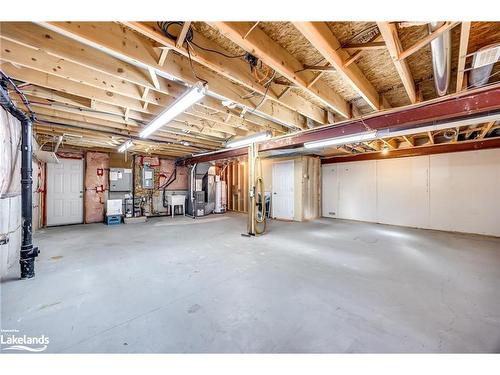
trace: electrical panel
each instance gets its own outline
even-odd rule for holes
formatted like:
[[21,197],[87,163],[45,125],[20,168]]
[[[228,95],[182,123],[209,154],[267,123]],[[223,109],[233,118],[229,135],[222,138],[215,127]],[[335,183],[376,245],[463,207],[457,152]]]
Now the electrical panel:
[[143,169],[142,178],[142,187],[146,189],[153,189],[154,187],[154,169],[151,168],[145,165],[144,165]]
[[128,192],[132,191],[132,169],[122,168],[110,168],[109,177],[109,191],[114,192]]

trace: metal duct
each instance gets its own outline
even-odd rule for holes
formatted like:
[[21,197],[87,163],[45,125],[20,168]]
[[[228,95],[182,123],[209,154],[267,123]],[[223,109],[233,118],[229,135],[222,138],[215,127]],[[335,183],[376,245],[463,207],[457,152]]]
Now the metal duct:
[[[443,96],[447,94],[450,80],[451,64],[451,35],[449,29],[433,40],[431,42],[431,47],[433,68],[435,85],[438,96]],[[446,23],[444,22],[431,22],[429,25],[429,32],[433,32]]]
[[494,65],[500,58],[500,43],[495,45],[489,45],[482,48],[477,51],[474,55],[472,63],[472,69],[469,75],[469,84],[473,87],[479,87],[484,85],[488,83]]

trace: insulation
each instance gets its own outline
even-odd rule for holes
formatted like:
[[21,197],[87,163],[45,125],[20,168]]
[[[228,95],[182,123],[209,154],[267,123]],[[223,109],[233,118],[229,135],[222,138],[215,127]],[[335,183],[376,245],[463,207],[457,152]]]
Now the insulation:
[[9,114],[2,108],[0,110],[0,197],[6,197],[20,195],[21,193],[20,175],[21,163],[20,147],[21,141],[21,122]]
[[85,196],[84,200],[85,212],[85,223],[91,223],[100,222],[104,221],[106,193],[108,189],[109,158],[109,154],[98,152],[87,152],[86,155],[85,182]]

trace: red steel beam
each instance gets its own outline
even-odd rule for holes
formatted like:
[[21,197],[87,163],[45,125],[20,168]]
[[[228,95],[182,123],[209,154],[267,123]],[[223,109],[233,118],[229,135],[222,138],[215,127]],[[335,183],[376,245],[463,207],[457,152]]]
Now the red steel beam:
[[[259,150],[264,151],[276,149],[302,147],[304,143],[322,140],[359,133],[369,130],[389,129],[396,130],[402,128],[415,127],[447,121],[464,119],[476,115],[485,115],[500,111],[500,83],[486,88],[467,91],[425,102],[381,112],[377,112],[362,118],[351,119],[331,125],[324,126],[276,138],[260,144]],[[184,165],[198,162],[218,160],[247,154],[247,147],[236,150],[230,150],[210,155],[188,158],[183,160]]]
[[382,152],[375,152],[363,153],[347,156],[338,156],[322,159],[320,163],[325,164],[345,162],[370,160],[387,159],[407,157],[421,156],[433,154],[438,154],[456,152],[479,150],[495,148],[500,148],[500,137],[495,137],[497,138],[485,139],[478,141],[467,141],[456,143],[439,144],[430,146],[421,146],[412,148],[391,150],[385,154]]

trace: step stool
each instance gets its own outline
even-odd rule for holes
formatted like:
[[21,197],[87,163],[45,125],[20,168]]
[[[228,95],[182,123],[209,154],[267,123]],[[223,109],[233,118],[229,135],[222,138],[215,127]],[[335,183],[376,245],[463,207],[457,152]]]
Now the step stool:
[[121,215],[108,215],[110,216],[106,216],[106,221],[105,221],[107,225],[110,225],[121,224],[122,220],[122,219]]

